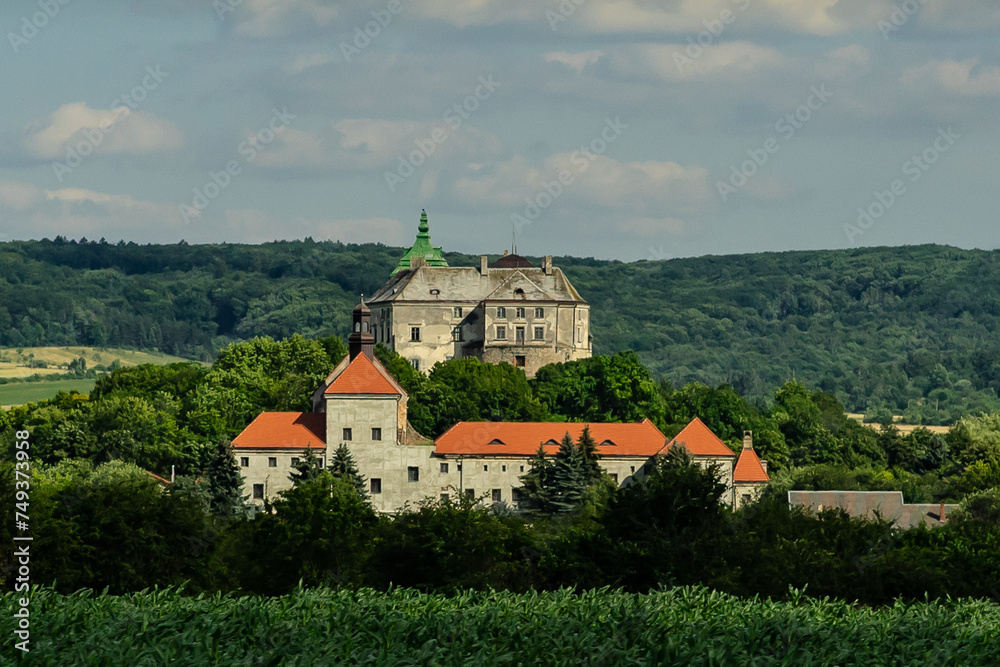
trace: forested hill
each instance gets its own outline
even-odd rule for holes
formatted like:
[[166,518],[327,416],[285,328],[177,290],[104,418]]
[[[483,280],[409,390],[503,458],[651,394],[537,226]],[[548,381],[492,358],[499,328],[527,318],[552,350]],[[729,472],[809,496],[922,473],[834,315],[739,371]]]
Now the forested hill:
[[[557,256],[556,261],[591,305],[595,353],[635,349],[655,375],[679,384],[697,380],[711,385],[727,382],[747,397],[766,397],[791,377],[838,395],[850,410],[906,412],[909,421],[946,422],[962,413],[1000,409],[995,391],[1000,383],[1000,269],[997,252],[969,251],[940,246],[751,254],[628,263]],[[307,240],[256,245],[150,245],[58,240],[0,243],[0,346],[74,345],[129,346],[206,360],[230,340],[266,336],[347,334],[350,313],[359,293],[373,293],[388,276],[404,249],[372,244],[358,245]],[[476,256],[445,253],[451,265],[479,265]]]

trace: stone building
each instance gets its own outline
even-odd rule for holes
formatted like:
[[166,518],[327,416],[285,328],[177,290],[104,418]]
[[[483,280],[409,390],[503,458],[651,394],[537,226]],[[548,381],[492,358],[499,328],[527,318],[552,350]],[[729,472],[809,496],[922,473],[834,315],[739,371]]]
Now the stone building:
[[648,419],[638,423],[569,423],[459,422],[433,442],[417,433],[407,422],[407,393],[373,355],[374,339],[371,310],[362,302],[353,310],[353,329],[348,339],[349,352],[312,395],[313,412],[262,413],[232,442],[244,477],[244,494],[259,502],[291,487],[290,475],[296,462],[311,449],[326,465],[341,442],[349,448],[368,486],[370,500],[378,511],[391,512],[423,500],[463,494],[518,507],[520,480],[540,445],[550,454],[555,454],[566,432],[576,441],[587,426],[596,442],[602,468],[621,486],[645,476],[656,457],[675,447],[684,447],[698,465],[717,465],[726,484],[726,503],[735,506],[740,502],[736,493],[766,484],[766,472],[762,479],[743,476],[745,448],[740,459],[697,418],[670,441]]
[[559,268],[553,266],[551,256],[545,257],[538,268],[519,255],[506,253],[491,264],[486,256],[481,257],[480,267],[451,267],[443,257],[440,247],[432,246],[426,212],[422,212],[415,244],[404,254],[388,281],[367,301],[371,311],[371,329],[376,343],[384,343],[410,362],[417,369],[427,372],[435,363],[457,358],[473,357],[489,363],[506,362],[524,369],[529,377],[546,364],[591,357],[590,307]]

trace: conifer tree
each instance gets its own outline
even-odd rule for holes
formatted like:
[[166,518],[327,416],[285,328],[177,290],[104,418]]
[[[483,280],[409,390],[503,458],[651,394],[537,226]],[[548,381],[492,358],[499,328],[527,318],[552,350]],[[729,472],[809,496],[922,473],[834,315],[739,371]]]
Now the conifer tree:
[[569,512],[577,507],[588,484],[583,454],[579,446],[574,443],[570,435],[566,432],[560,444],[560,449],[551,468],[549,491],[551,509],[558,512]]
[[529,462],[529,471],[520,477],[522,484],[521,491],[532,508],[546,512],[550,511],[549,498],[549,478],[552,465],[546,457],[544,446],[540,444],[538,450]]
[[208,481],[209,509],[214,516],[233,516],[241,513],[244,508],[244,499],[241,495],[243,480],[238,467],[231,443],[224,438],[217,441],[206,471],[206,476]]
[[604,473],[598,462],[600,457],[597,451],[597,444],[590,432],[589,426],[586,426],[583,431],[578,441],[578,445],[583,459],[583,467],[587,485],[598,483],[603,477]]
[[335,478],[342,479],[350,483],[363,498],[366,494],[366,479],[360,474],[353,456],[345,443],[341,443],[335,451],[333,456],[327,469]]
[[298,486],[301,482],[311,481],[317,478],[322,469],[321,461],[310,445],[305,452],[305,456],[291,467],[295,470],[288,476],[294,486]]

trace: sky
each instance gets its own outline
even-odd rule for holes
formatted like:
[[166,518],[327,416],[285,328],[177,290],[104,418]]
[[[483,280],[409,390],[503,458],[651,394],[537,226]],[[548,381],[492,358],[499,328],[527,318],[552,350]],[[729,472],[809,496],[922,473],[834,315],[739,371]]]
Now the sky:
[[931,243],[992,249],[1000,245],[998,167],[1000,152],[1000,3],[970,0],[386,0],[347,2],[309,0],[7,0],[0,7],[0,240],[64,237],[160,243],[250,243],[303,238],[410,245],[422,210],[427,209],[433,241],[448,251],[494,254],[512,247],[524,255],[569,255],[628,261],[731,253]]

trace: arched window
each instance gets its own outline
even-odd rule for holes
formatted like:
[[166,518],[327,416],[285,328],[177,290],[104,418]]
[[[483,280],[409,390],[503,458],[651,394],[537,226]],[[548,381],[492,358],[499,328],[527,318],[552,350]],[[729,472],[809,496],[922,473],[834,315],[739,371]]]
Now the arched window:
[[366,322],[363,322],[363,330],[364,332],[368,332],[369,330],[369,324],[366,320]]
[[360,322],[355,322],[355,326],[354,328],[355,332],[360,332],[361,328],[360,330],[361,325]]

